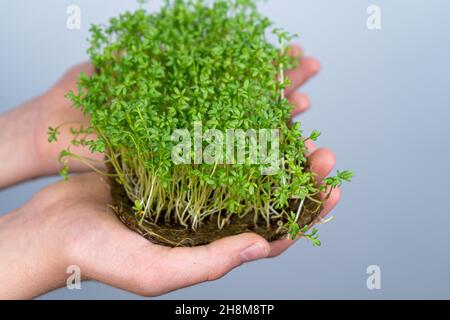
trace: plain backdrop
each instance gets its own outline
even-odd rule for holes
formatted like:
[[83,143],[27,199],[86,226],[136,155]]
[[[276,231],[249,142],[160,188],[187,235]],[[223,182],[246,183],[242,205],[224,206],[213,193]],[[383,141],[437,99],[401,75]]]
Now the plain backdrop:
[[[235,270],[222,279],[167,294],[160,298],[219,299],[257,299],[450,298],[450,212],[449,208],[450,158],[450,49],[450,1],[444,0],[309,0],[269,0],[259,6],[277,25],[300,35],[299,41],[307,53],[319,57],[323,67],[321,74],[303,89],[312,98],[313,108],[300,119],[307,130],[318,129],[323,132],[319,144],[335,150],[338,160],[338,168],[355,170],[356,176],[353,183],[345,186],[342,201],[334,211],[335,221],[320,227],[322,248],[314,248],[303,240],[281,257],[249,264]],[[136,1],[112,0],[0,0],[0,112],[10,109],[45,91],[73,64],[86,60],[88,30],[90,23],[105,23],[109,17],[137,8]],[[84,282],[80,290],[59,289],[40,298],[140,298],[126,292],[95,282]],[[5,214],[28,200],[37,189],[59,178],[55,177],[29,182],[0,192],[0,214]],[[367,9],[371,4],[381,7],[382,30],[369,30],[366,25]],[[81,8],[81,30],[66,29],[67,7],[73,3]],[[372,264],[381,268],[381,290],[367,290],[367,268]],[[161,1],[152,1],[145,7],[156,11]]]

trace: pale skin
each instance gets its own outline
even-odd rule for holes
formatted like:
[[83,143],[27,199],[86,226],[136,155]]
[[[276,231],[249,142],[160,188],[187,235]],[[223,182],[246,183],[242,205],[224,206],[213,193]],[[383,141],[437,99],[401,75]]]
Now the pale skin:
[[[220,278],[236,267],[246,262],[279,255],[295,242],[287,239],[269,243],[256,234],[248,233],[222,239],[205,246],[190,248],[171,248],[155,245],[128,229],[117,219],[108,206],[111,201],[105,178],[77,162],[71,162],[71,170],[81,173],[70,178],[68,182],[58,182],[38,192],[28,203],[0,218],[0,299],[23,299],[32,298],[65,285],[68,275],[66,271],[68,266],[75,265],[80,266],[82,278],[95,280],[145,296],[154,296],[199,283]],[[56,85],[43,95],[7,113],[0,116],[0,189],[29,179],[56,174],[60,167],[55,160],[59,152],[70,140],[68,128],[63,128],[58,144],[48,144],[46,134],[48,126],[73,121],[86,121],[80,111],[72,109],[63,95],[71,89],[75,89],[76,78],[81,71],[88,73],[93,72],[91,64],[86,63],[72,68]],[[286,91],[286,95],[295,106],[293,116],[297,115],[309,109],[309,98],[296,90],[319,71],[321,65],[313,58],[303,57],[299,69],[286,71],[293,84]],[[335,156],[330,150],[309,145],[311,167],[319,181],[331,172],[335,163]],[[324,217],[335,207],[340,197],[340,190],[335,189],[320,215]],[[76,152],[101,160],[101,154],[93,155],[87,150],[80,149]],[[294,45],[293,54],[299,53],[300,48]]]

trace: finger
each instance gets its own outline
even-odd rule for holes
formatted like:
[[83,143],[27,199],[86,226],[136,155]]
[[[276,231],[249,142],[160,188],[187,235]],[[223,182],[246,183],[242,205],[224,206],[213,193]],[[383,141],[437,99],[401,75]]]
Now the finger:
[[87,74],[85,75],[90,76],[95,72],[94,66],[89,62],[85,62],[74,66],[66,72],[62,78],[58,82],[56,85],[56,88],[60,88],[64,94],[76,88],[75,84],[76,84],[78,80],[81,73]]
[[[83,265],[86,277],[98,280],[123,289],[145,296],[157,296],[174,290],[210,280],[216,280],[243,263],[267,257],[270,251],[270,245],[266,240],[256,234],[247,233],[218,240],[208,245],[191,248],[184,247],[170,248],[153,244],[146,240],[138,234],[127,229],[125,225],[116,223],[106,226],[110,232],[101,236],[92,235],[88,238],[95,238],[88,246],[82,246],[80,251],[84,252],[87,247],[101,247],[106,249],[94,252],[88,250],[91,257]],[[117,242],[117,238],[122,240]]]
[[[286,236],[286,238],[270,243],[271,249],[268,257],[274,257],[280,255],[290,247],[296,243],[300,239],[292,240]],[[320,214],[320,217],[323,218],[327,216],[334,208],[340,200],[341,193],[340,189],[334,189],[331,193],[329,199],[325,203],[323,208]]]
[[281,254],[298,241],[299,239],[292,240],[287,234],[284,239],[282,239],[275,241],[270,244],[271,249],[268,257],[270,258],[275,257]]
[[307,156],[309,157],[313,152],[317,150],[317,147],[314,141],[310,140],[306,140],[308,141],[305,141],[305,144],[307,148]]
[[341,189],[339,188],[333,189],[329,197],[325,203],[320,215],[323,218],[327,216],[335,207],[339,201],[341,197]]
[[289,55],[296,58],[300,59],[303,54],[303,49],[297,44],[293,44],[288,48],[289,52]]
[[[310,165],[312,171],[316,174],[316,178],[319,182],[325,178],[331,171],[335,165],[336,161],[335,156],[333,152],[325,148],[321,148],[311,153],[309,157]],[[289,239],[284,239],[271,243],[271,251],[269,255],[272,257],[278,255],[286,250],[290,246],[296,242]],[[321,217],[322,217],[329,213],[336,204],[339,199],[339,193],[336,197],[336,193],[340,191],[335,192],[333,191],[325,205],[321,213]],[[313,142],[309,142],[309,143],[313,149],[315,146]]]
[[286,76],[290,79],[291,83],[289,87],[286,88],[285,92],[286,96],[290,96],[293,93],[308,80],[318,73],[321,67],[319,61],[314,58],[309,57],[305,57],[300,59],[300,66],[294,69],[286,71]]
[[336,159],[333,152],[326,148],[320,148],[312,153],[309,157],[310,166],[310,170],[315,173],[316,179],[319,183],[326,177],[327,177],[332,170],[336,163]]
[[165,257],[162,267],[165,268],[159,273],[159,277],[167,277],[167,281],[159,280],[165,286],[161,288],[161,292],[167,292],[182,287],[188,286],[202,282],[220,278],[236,267],[243,263],[267,257],[270,251],[270,246],[268,242],[258,235],[251,233],[247,233],[239,235],[224,238],[205,246],[190,248],[177,248],[171,249]]
[[88,76],[91,76],[95,71],[95,69],[91,62],[83,62],[72,67],[66,74],[74,78],[72,79],[75,80],[79,78],[80,73],[84,73]]
[[310,108],[310,100],[306,94],[294,92],[289,98],[289,102],[294,106],[292,113],[292,117],[294,117],[304,112]]

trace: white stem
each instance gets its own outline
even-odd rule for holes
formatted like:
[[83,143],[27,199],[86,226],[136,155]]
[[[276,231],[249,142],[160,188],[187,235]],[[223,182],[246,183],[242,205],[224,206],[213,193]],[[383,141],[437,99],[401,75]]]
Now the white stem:
[[298,208],[295,219],[294,223],[295,222],[296,224],[300,216],[301,210],[303,206],[305,199],[306,198],[303,198]]
[[[150,192],[150,194],[147,200],[147,202],[144,209],[144,212],[145,213],[146,213],[151,201],[152,196],[155,183],[155,181],[153,178],[152,186]],[[143,216],[142,220],[141,218],[141,224],[144,219],[145,215],[145,214]]]

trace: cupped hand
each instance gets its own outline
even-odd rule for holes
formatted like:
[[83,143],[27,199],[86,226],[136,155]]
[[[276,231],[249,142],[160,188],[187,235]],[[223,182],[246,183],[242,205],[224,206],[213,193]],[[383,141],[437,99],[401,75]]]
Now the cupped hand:
[[[67,276],[65,272],[68,266],[74,265],[79,266],[83,279],[97,280],[113,286],[145,296],[157,296],[184,287],[219,278],[243,263],[258,259],[277,256],[296,241],[285,239],[270,243],[256,234],[248,233],[221,239],[208,245],[191,248],[170,248],[153,244],[129,229],[119,221],[108,205],[111,201],[109,188],[104,177],[95,173],[85,173],[71,178],[66,182],[58,182],[44,189],[35,195],[32,200],[18,211],[1,218],[0,223],[0,249],[2,256],[0,263],[0,270],[17,266],[17,271],[21,276],[16,279],[4,272],[0,273],[0,297],[21,298],[30,298],[64,285]],[[312,167],[319,181],[329,174],[335,163],[334,155],[327,149],[313,150],[309,156]],[[335,189],[320,215],[324,217],[333,209],[340,197],[340,191]]]

